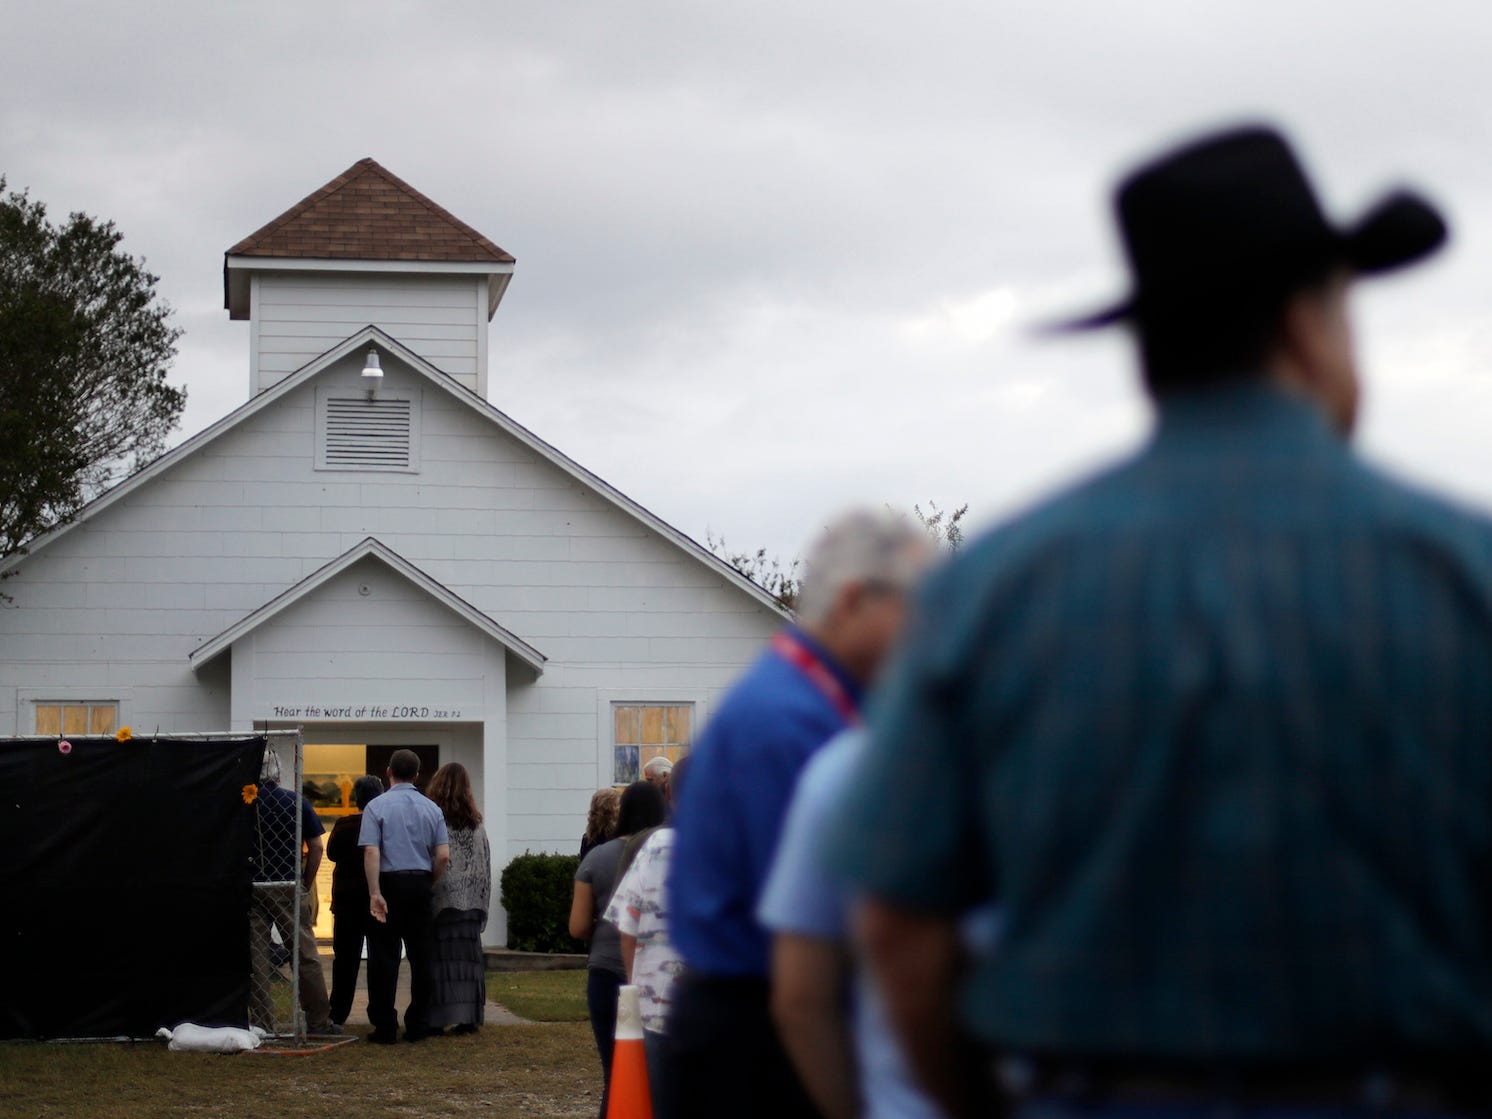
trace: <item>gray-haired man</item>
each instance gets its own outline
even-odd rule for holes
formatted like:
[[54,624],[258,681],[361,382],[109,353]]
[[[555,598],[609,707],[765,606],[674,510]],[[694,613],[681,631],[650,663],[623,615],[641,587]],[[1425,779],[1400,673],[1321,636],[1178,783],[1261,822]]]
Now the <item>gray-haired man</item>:
[[723,701],[693,749],[688,789],[676,807],[677,836],[671,879],[671,934],[689,968],[681,985],[668,1023],[680,1115],[755,1116],[771,1113],[775,1119],[816,1114],[781,1047],[770,1017],[768,979],[770,934],[756,919],[758,901],[775,853],[785,813],[802,767],[823,744],[859,719],[860,698],[902,626],[906,594],[928,561],[930,550],[925,534],[908,520],[885,511],[859,511],[837,519],[808,552],[797,624],[782,631]]
[[664,795],[666,800],[671,800],[671,780],[673,764],[668,758],[660,755],[649,760],[642,770],[642,778],[652,784],[656,785]]

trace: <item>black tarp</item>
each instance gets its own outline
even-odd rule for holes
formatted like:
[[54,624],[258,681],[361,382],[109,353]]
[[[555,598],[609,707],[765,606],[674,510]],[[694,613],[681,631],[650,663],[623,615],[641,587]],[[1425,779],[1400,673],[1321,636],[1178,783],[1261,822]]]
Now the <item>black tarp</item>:
[[245,1025],[249,970],[247,919],[254,812],[241,795],[258,777],[265,738],[248,735],[233,738],[178,739],[70,737],[71,753],[62,754],[57,740],[0,740],[0,934],[5,978],[0,984],[0,1038],[145,1037],[186,1020],[206,1025]]

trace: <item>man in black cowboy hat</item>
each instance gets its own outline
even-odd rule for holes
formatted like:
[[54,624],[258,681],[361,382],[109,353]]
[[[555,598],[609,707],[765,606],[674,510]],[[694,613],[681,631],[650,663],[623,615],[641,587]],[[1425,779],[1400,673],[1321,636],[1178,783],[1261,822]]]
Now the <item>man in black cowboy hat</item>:
[[[865,896],[860,937],[915,1066],[952,1111],[974,1113],[977,1078],[960,1075],[959,1055],[975,1054],[1019,1114],[1280,1113],[1312,1115],[1399,1105],[1433,1113],[1487,1105],[1492,1014],[1492,524],[1386,478],[1349,448],[1359,392],[1345,297],[1352,279],[1418,260],[1444,241],[1444,224],[1426,201],[1395,193],[1346,228],[1328,223],[1286,141],[1254,126],[1211,135],[1139,169],[1121,185],[1117,208],[1136,282],[1130,298],[1067,329],[1124,322],[1134,331],[1159,422],[1143,451],[969,546],[924,589],[910,638],[872,709],[870,757],[837,819],[831,856]],[[963,964],[955,919],[987,900],[1004,911],[998,953]]]

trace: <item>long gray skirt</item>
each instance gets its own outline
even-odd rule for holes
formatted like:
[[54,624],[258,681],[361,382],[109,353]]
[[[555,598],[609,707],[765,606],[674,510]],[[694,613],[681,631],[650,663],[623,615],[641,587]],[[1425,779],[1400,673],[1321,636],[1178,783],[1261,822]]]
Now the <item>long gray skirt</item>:
[[486,998],[484,959],[481,946],[481,910],[446,910],[437,915],[434,925],[434,945],[431,960],[431,986],[429,1024],[433,1029],[467,1024],[479,1026],[483,1023]]

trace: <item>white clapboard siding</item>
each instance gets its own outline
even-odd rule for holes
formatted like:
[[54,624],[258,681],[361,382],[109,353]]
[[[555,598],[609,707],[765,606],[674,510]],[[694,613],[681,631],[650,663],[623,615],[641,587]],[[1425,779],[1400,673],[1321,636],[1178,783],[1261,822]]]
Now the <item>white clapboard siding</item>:
[[[420,462],[407,472],[317,467],[318,398],[356,398],[361,391],[359,353],[332,366],[25,558],[3,589],[15,601],[0,612],[0,733],[32,731],[35,703],[77,696],[120,701],[122,721],[138,729],[195,730],[234,727],[235,678],[251,672],[256,704],[247,726],[277,703],[349,707],[402,702],[462,713],[448,721],[344,728],[307,721],[323,742],[441,742],[442,760],[462,760],[480,789],[497,868],[525,850],[574,851],[592,791],[611,776],[610,702],[694,703],[696,733],[734,679],[761,650],[781,619],[738,586],[397,361],[386,360],[381,398],[415,402],[420,434]],[[386,567],[365,559],[300,597],[194,673],[188,656],[371,537],[546,658],[539,677],[456,612]]]
[[339,343],[358,328],[371,324],[383,329],[475,391],[486,395],[484,339],[487,326],[485,279],[477,276],[342,273],[266,272],[255,276],[250,325],[253,357],[252,392],[262,391]]
[[460,707],[478,707],[482,697],[483,636],[462,619],[377,561],[360,561],[253,632],[254,656],[263,665],[257,681],[267,692],[315,696],[322,707],[360,702],[369,695],[369,680],[398,680],[399,694],[418,695],[424,704]]

